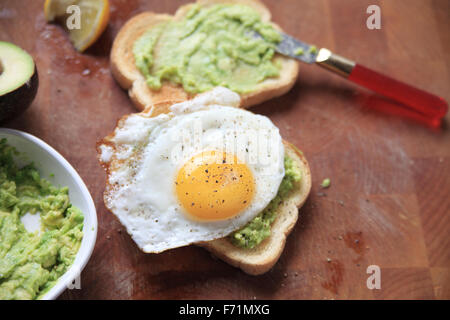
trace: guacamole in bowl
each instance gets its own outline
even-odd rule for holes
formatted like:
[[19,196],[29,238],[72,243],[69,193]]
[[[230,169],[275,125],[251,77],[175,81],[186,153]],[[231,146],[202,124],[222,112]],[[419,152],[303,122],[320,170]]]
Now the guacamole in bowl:
[[[83,183],[72,167],[55,151],[39,139],[23,133],[6,129],[0,129],[0,299],[54,299],[78,276],[88,259],[95,243],[97,225],[95,209],[92,199]],[[42,148],[35,143],[41,144]]]

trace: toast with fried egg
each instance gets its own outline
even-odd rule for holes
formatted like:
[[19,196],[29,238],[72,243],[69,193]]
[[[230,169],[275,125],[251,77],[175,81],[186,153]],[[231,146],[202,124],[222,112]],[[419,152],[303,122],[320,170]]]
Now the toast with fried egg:
[[[165,81],[159,90],[153,90],[149,88],[144,77],[135,64],[135,59],[133,53],[133,45],[146,31],[162,23],[175,19],[180,19],[186,15],[193,4],[189,4],[180,7],[174,15],[160,14],[152,12],[143,12],[130,19],[121,29],[115,39],[111,50],[110,61],[111,72],[116,80],[123,89],[127,90],[131,99],[138,110],[142,111],[147,107],[164,101],[183,100],[191,99],[193,95],[185,91],[182,86]],[[299,70],[299,61],[275,53],[274,57],[280,65],[279,77],[268,78],[258,84],[255,90],[241,95],[241,107],[248,107],[282,95],[291,89],[297,78]],[[259,13],[263,22],[271,22],[271,13],[259,0],[197,0],[198,4],[207,6],[217,4],[242,4],[250,7]],[[275,29],[282,30],[277,24],[271,23]]]
[[[138,190],[130,189],[133,180],[121,181],[124,176],[125,170],[132,170],[131,179],[144,171],[135,172],[133,168],[137,168],[141,165],[128,161],[133,158],[142,161],[142,157],[135,152],[139,152],[139,145],[134,145],[137,140],[136,135],[141,135],[145,142],[154,130],[156,134],[169,131],[167,127],[148,129],[152,119],[164,121],[171,114],[172,119],[176,117],[172,112],[175,105],[191,106],[194,115],[198,104],[205,108],[211,105],[216,105],[219,100],[231,110],[239,111],[239,95],[233,93],[226,89],[216,88],[213,92],[207,93],[192,100],[181,103],[177,101],[167,101],[156,104],[137,114],[126,116],[119,121],[115,131],[98,143],[99,160],[109,176],[104,196],[106,205],[110,211],[114,212],[125,225],[135,241],[144,252],[160,252],[168,249],[190,244],[195,244],[203,247],[221,259],[230,264],[241,269],[248,274],[257,275],[267,272],[278,260],[284,248],[287,236],[292,230],[298,218],[298,209],[302,206],[309,194],[311,187],[311,176],[308,164],[302,153],[293,145],[280,139],[279,144],[284,145],[284,149],[280,149],[280,155],[292,159],[293,164],[301,174],[301,178],[296,182],[275,211],[275,219],[270,226],[270,236],[253,248],[241,248],[233,244],[228,236],[230,231],[236,231],[238,227],[226,230],[220,235],[208,239],[199,237],[194,241],[186,239],[193,236],[188,226],[185,232],[176,232],[177,239],[173,239],[172,243],[161,246],[147,245],[154,233],[162,239],[168,238],[176,225],[180,226],[179,217],[169,218],[163,215],[141,219],[140,209],[145,209],[141,204],[135,214],[129,208],[129,203],[143,203],[143,194],[162,193],[154,198],[159,201],[165,195],[172,193],[170,188],[165,192],[161,193],[161,183],[173,183],[169,175],[162,173],[160,178],[150,174],[143,177],[142,181],[154,180],[158,188],[153,190],[147,186]],[[114,193],[119,192],[121,188],[125,192],[129,191],[128,195],[119,202],[111,201],[114,197]],[[195,229],[201,228],[202,221],[187,219],[182,224],[192,221],[191,226]],[[169,141],[164,140],[160,146],[164,149],[170,149]],[[165,219],[168,226],[165,231],[158,225]],[[120,205],[125,207],[122,215],[115,212]],[[164,160],[164,155],[159,152],[151,152],[157,156]],[[149,170],[157,166],[160,161],[150,164]],[[128,125],[134,132],[123,130]],[[145,226],[147,222],[152,223],[154,219],[156,224]],[[225,226],[234,223],[229,219],[230,223],[224,221]],[[113,173],[117,173],[118,179],[112,177]],[[184,108],[178,115],[184,115]],[[162,171],[160,166],[155,174]],[[253,117],[266,118],[252,114]],[[239,191],[232,193],[239,196]],[[243,113],[251,114],[248,110]],[[272,150],[272,155],[277,154]],[[258,188],[263,186],[258,183]],[[142,232],[137,232],[140,227]],[[192,189],[186,189],[189,193]],[[269,200],[273,199],[274,193]]]

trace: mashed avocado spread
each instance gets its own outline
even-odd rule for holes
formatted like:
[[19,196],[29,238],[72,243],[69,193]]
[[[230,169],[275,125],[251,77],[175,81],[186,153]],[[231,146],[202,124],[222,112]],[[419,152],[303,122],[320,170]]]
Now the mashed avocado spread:
[[250,249],[255,247],[259,244],[271,234],[271,225],[276,217],[276,211],[285,198],[293,188],[295,184],[301,180],[301,172],[299,168],[294,165],[294,161],[290,158],[286,156],[284,160],[285,171],[285,175],[280,185],[277,195],[262,212],[241,229],[231,234],[229,238],[234,245],[243,248]]
[[[267,78],[278,76],[280,67],[274,56],[274,45],[282,40],[280,34],[268,23],[262,22],[259,15],[255,10],[248,6],[236,4],[219,4],[205,7],[197,4],[192,6],[184,18],[159,24],[145,32],[135,43],[133,49],[136,66],[144,76],[149,87],[154,90],[160,89],[163,79],[181,85],[185,91],[193,94],[207,91],[217,86],[224,86],[238,93],[247,93],[255,90],[256,85]],[[256,38],[248,34],[253,31],[258,32],[263,38]]]
[[[6,139],[1,139],[0,144],[0,299],[34,299],[39,298],[54,286],[60,276],[64,274],[73,261],[80,246],[83,235],[82,231],[84,217],[80,210],[70,204],[67,187],[59,188],[53,186],[49,181],[42,179],[32,163],[19,168],[15,162],[15,157],[19,155],[13,147],[8,145]],[[33,233],[27,231],[21,219],[26,213],[35,214],[40,214],[41,230]]]

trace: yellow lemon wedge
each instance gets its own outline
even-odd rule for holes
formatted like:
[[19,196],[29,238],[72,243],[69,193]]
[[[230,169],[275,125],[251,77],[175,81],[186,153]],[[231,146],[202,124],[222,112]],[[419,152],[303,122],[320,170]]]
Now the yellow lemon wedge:
[[69,32],[70,39],[76,49],[81,52],[85,50],[97,40],[105,29],[109,20],[109,4],[108,0],[46,0],[44,6],[44,12],[45,18],[48,22],[52,21],[56,21],[63,24],[64,28]]

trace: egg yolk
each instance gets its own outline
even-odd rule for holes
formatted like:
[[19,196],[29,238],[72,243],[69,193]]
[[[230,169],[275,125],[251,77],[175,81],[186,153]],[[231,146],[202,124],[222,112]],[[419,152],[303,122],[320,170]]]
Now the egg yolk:
[[197,219],[210,221],[217,220],[223,220],[231,218],[243,211],[250,203],[253,197],[255,185],[253,175],[251,171],[246,164],[238,163],[237,157],[228,153],[217,151],[205,151],[193,157],[182,166],[177,175],[175,184],[177,196],[182,206],[188,214]]

